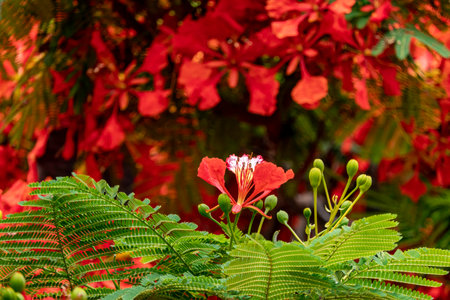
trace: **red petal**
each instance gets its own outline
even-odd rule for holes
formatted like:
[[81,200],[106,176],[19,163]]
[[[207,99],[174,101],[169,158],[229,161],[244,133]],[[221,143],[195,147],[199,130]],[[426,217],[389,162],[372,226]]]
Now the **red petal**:
[[381,5],[371,14],[370,21],[375,22],[380,22],[388,18],[392,10],[392,6],[390,1],[386,1]]
[[230,88],[235,88],[237,86],[239,78],[239,71],[235,68],[233,68],[229,70],[228,75],[228,84]]
[[38,180],[38,173],[36,160],[45,153],[47,141],[50,133],[50,131],[46,129],[44,129],[37,134],[38,138],[36,143],[33,149],[28,153],[27,158],[29,170],[27,176],[27,181],[29,182],[33,182],[37,180]]
[[347,14],[351,12],[352,11],[352,7],[355,3],[356,0],[337,0],[329,5],[329,9],[335,13],[338,14]]
[[105,86],[104,82],[102,78],[96,78],[94,82],[94,87],[92,99],[92,106],[93,110],[97,111],[101,109],[100,108],[105,102],[105,100],[109,92],[109,91]]
[[157,73],[163,69],[167,66],[167,56],[168,50],[166,46],[160,43],[153,42],[147,51],[146,56],[141,66],[137,72],[143,72],[145,71],[153,74]]
[[270,191],[279,188],[283,184],[294,177],[294,174],[292,170],[284,171],[281,167],[277,167],[275,164],[268,162],[263,162],[256,165],[255,170],[253,174],[253,181],[255,186],[253,194],[249,199],[264,191]]
[[402,194],[409,196],[413,201],[417,203],[418,199],[424,194],[426,193],[427,189],[426,185],[419,179],[418,172],[416,172],[414,176],[407,182],[400,187]]
[[66,160],[68,160],[73,157],[75,150],[74,138],[75,128],[76,127],[73,126],[69,127],[66,133],[66,138],[64,146],[62,153],[62,157]]
[[355,96],[355,100],[358,105],[363,109],[365,110],[369,110],[370,108],[370,104],[369,104],[367,88],[365,79],[361,79],[355,78],[354,80],[354,84],[356,91]]
[[86,170],[89,176],[91,176],[94,180],[98,181],[98,180],[102,179],[102,175],[100,171],[96,160],[93,153],[89,153],[87,157],[86,158]]
[[157,91],[139,92],[135,92],[139,99],[138,109],[140,114],[144,116],[148,116],[152,117],[156,116],[160,114],[167,109],[168,105],[169,105],[169,101],[167,97],[170,93],[170,90],[155,90]]
[[294,101],[303,106],[309,105],[316,106],[320,103],[320,100],[326,96],[328,92],[328,86],[327,79],[322,76],[307,76],[300,80],[297,84],[292,90],[291,95]]
[[210,184],[218,188],[221,193],[225,193],[230,196],[228,191],[225,187],[225,183],[224,179],[226,168],[226,163],[222,160],[218,158],[214,158],[204,157],[202,160],[198,169],[198,176]]
[[108,151],[112,150],[120,145],[125,139],[125,134],[117,119],[117,114],[114,112],[107,122],[97,142],[97,146],[103,150]]
[[72,87],[75,81],[73,77],[71,80],[66,80],[62,74],[52,69],[50,69],[50,73],[52,74],[53,80],[53,88],[52,93],[56,94],[65,91],[69,91]]
[[209,109],[215,106],[220,102],[220,98],[216,86],[221,77],[221,73],[213,73],[212,69],[207,67],[203,64],[190,61],[185,61],[180,70],[180,74],[178,79],[180,84],[184,85],[186,93],[188,96],[187,102],[191,105],[197,105],[200,110],[204,110]]
[[265,116],[272,115],[276,108],[276,96],[278,93],[279,86],[279,82],[275,78],[274,71],[263,67],[252,66],[249,71],[246,77],[246,81],[250,95],[250,100],[249,111],[253,113],[258,114]]
[[101,35],[99,31],[94,31],[92,34],[91,41],[91,45],[92,45],[96,52],[97,58],[98,60],[103,62],[104,63],[108,66],[112,65],[113,67],[115,64],[115,60],[113,55],[103,41]]
[[299,17],[291,19],[289,19],[285,21],[273,21],[271,24],[272,31],[276,37],[281,38],[290,37],[294,37],[298,35],[299,34],[298,29],[299,24],[304,20],[307,15],[306,14]]
[[382,76],[383,82],[383,86],[385,94],[389,96],[397,96],[401,94],[400,86],[398,80],[397,82],[396,76],[397,72],[395,68],[391,67],[386,67],[384,68],[380,68],[380,73]]

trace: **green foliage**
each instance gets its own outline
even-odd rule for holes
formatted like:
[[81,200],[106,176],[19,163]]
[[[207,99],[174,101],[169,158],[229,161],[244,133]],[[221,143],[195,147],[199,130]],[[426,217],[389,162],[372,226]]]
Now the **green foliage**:
[[[219,247],[209,243],[212,239],[206,233],[195,231],[196,225],[191,223],[179,223],[179,217],[175,215],[164,215],[157,213],[158,207],[152,208],[147,200],[141,201],[123,193],[118,193],[118,187],[111,188],[105,181],[95,182],[83,175],[73,178],[61,178],[57,180],[31,185],[37,189],[31,193],[37,195],[47,195],[22,204],[41,209],[15,214],[0,222],[5,225],[0,230],[0,272],[3,283],[14,272],[20,270],[31,283],[27,287],[27,292],[33,294],[44,288],[59,287],[66,283],[71,288],[96,282],[113,281],[116,286],[121,281],[133,283],[143,275],[151,272],[151,268],[133,268],[134,262],[130,260],[120,261],[115,259],[117,255],[125,253],[133,257],[137,256],[142,257],[148,262],[153,262],[160,271],[175,274],[191,273],[196,274],[213,271],[218,266],[208,262],[216,256],[210,254]],[[94,297],[108,294],[112,290],[104,289],[100,290],[88,289],[88,296]],[[115,240],[114,246],[106,247],[105,243],[110,243]],[[49,296],[57,296],[58,292]]]
[[[222,235],[214,235],[198,231],[195,224],[180,222],[179,216],[162,214],[146,200],[142,201],[118,191],[118,187],[111,187],[104,181],[96,182],[86,176],[77,175],[31,185],[36,189],[31,193],[41,197],[22,204],[35,209],[11,215],[0,222],[0,282],[5,285],[14,272],[21,271],[27,281],[26,292],[38,299],[47,297],[60,298],[77,286],[84,287],[89,299],[206,299],[210,296],[217,296],[222,299],[351,299],[432,299],[418,291],[407,288],[402,284],[436,287],[442,284],[422,276],[448,274],[443,268],[450,268],[450,250],[422,248],[405,251],[397,250],[393,255],[386,252],[395,249],[401,235],[391,228],[398,226],[394,214],[375,215],[355,221],[350,226],[344,225],[301,243],[264,240],[260,235],[244,236],[236,229],[234,247],[229,251],[229,240]],[[135,266],[135,261],[118,259],[124,254],[151,263],[145,268]],[[117,289],[95,288],[90,284],[112,281]],[[132,284],[131,288],[119,289],[122,283]],[[58,288],[50,293],[44,288]]]

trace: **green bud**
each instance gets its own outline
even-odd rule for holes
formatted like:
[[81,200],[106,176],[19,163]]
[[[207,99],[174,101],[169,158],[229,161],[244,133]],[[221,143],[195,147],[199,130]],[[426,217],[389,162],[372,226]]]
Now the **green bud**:
[[347,200],[343,202],[340,208],[340,210],[344,211],[345,212],[352,204],[352,202],[348,200]]
[[339,227],[343,227],[342,226],[348,225],[349,221],[350,220],[346,217],[344,217],[339,225]]
[[277,204],[278,199],[277,198],[275,195],[269,195],[265,200],[265,208],[269,211],[273,209],[274,209]]
[[283,224],[287,224],[287,223],[289,219],[289,217],[286,211],[282,210],[280,210],[279,212],[278,210],[277,217],[278,221]]
[[198,205],[198,210],[201,216],[202,215],[203,217],[210,218],[211,218],[211,214],[208,212],[206,211],[210,209],[208,205],[202,203]]
[[16,295],[16,300],[25,300],[24,296],[20,293],[16,293],[15,297]]
[[83,289],[79,287],[75,287],[72,291],[71,296],[71,300],[87,300],[87,295],[84,289]]
[[264,204],[262,200],[260,200],[256,202],[254,206],[260,209],[262,209]]
[[10,287],[14,289],[15,292],[22,292],[25,288],[25,286],[26,282],[24,277],[21,273],[17,272],[15,272],[11,277],[9,283]]
[[313,167],[314,167],[318,168],[323,174],[324,168],[324,164],[322,160],[320,159],[315,159],[313,163]]
[[354,159],[352,159],[347,163],[346,170],[347,168],[347,173],[349,177],[349,178],[353,178],[356,174],[358,172],[359,166],[358,162]]
[[361,192],[363,193],[367,191],[371,187],[372,183],[372,179],[371,176],[367,175],[366,178],[366,182],[365,180],[364,184],[359,187]]
[[356,181],[356,185],[359,187],[363,185],[366,182],[367,176],[368,175],[362,174],[358,176]]
[[309,219],[312,214],[311,209],[309,208],[305,208],[303,211],[303,213],[306,219],[309,220]]
[[10,287],[8,287],[4,289],[3,292],[2,297],[3,295],[3,300],[16,300],[16,294],[14,290]]
[[316,167],[315,167],[311,169],[309,173],[309,177],[310,183],[313,188],[317,188],[320,184],[321,179],[322,177],[322,173],[320,169]]
[[218,198],[218,202],[219,206],[221,209],[225,214],[226,215],[230,213],[232,207],[231,205],[231,201],[228,195],[224,194],[220,194]]

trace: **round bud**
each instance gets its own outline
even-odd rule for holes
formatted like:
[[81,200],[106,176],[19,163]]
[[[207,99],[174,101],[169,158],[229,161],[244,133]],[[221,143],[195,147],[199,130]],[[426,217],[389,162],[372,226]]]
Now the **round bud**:
[[309,173],[309,177],[310,183],[313,188],[317,188],[320,184],[320,182],[322,178],[322,174],[319,168],[314,167],[314,168],[311,169]]
[[366,178],[366,182],[365,180],[364,184],[359,187],[361,192],[366,192],[370,188],[372,184],[372,180],[371,176],[367,175]]
[[306,219],[309,220],[309,219],[312,214],[311,209],[309,208],[305,208],[303,211],[303,213]]
[[348,225],[349,221],[350,220],[346,217],[344,217],[339,225],[339,227],[343,227],[342,226]]
[[25,288],[25,286],[26,282],[24,277],[21,273],[17,272],[15,272],[11,277],[9,283],[10,287],[14,289],[15,292],[22,292]]
[[288,222],[289,218],[289,217],[286,211],[282,210],[279,210],[277,214],[277,218],[280,223],[285,224]]
[[322,173],[324,170],[324,164],[322,160],[320,159],[315,159],[313,163],[313,167],[315,167],[321,170]]
[[208,205],[202,203],[198,205],[198,211],[202,216],[207,218],[211,218],[211,214],[208,212],[206,211],[210,209]]
[[269,211],[273,209],[274,209],[277,204],[278,199],[277,198],[275,195],[268,195],[270,196],[266,197],[264,204],[265,204],[265,208],[269,210]]
[[340,208],[340,210],[345,211],[343,212],[347,211],[347,210],[352,204],[352,202],[348,200],[347,200],[343,202]]
[[349,177],[349,178],[353,178],[356,174],[358,171],[359,166],[358,162],[354,159],[352,159],[347,163],[346,170],[347,168],[347,173]]
[[15,300],[16,298],[16,292],[10,287],[8,287],[4,289],[2,294],[3,298],[1,299],[6,300]]
[[83,289],[79,287],[75,287],[72,291],[71,296],[71,300],[87,300],[87,295],[84,289]]
[[363,185],[366,181],[367,175],[363,174],[362,174],[358,176],[356,181],[356,185],[359,187]]
[[16,296],[16,300],[25,300],[24,296],[20,293],[16,293],[15,296]]
[[264,204],[262,200],[260,200],[256,202],[254,206],[260,209],[262,209]]
[[224,194],[220,194],[218,198],[218,203],[220,208],[225,214],[226,215],[230,213],[232,207],[231,205],[231,201],[228,195]]

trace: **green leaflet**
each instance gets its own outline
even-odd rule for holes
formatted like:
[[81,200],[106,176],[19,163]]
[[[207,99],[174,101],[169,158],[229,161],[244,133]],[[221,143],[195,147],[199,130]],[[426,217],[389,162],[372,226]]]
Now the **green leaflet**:
[[381,251],[388,251],[394,249],[397,243],[401,238],[398,232],[389,228],[395,227],[398,223],[394,221],[395,215],[391,214],[383,214],[364,218],[354,222],[351,227],[345,226],[321,237],[313,241],[310,246],[314,254],[318,256],[324,260],[326,266],[331,266],[362,257],[374,255]]
[[311,251],[297,244],[274,243],[263,240],[251,240],[248,242],[240,245],[229,254],[234,258],[225,267],[225,274],[229,276],[227,280],[226,285],[229,290],[237,290],[256,299],[287,299],[294,296],[294,293],[312,290],[325,290],[329,288],[333,285],[331,279],[327,277],[329,271],[321,268],[322,263],[319,258],[311,254]]

